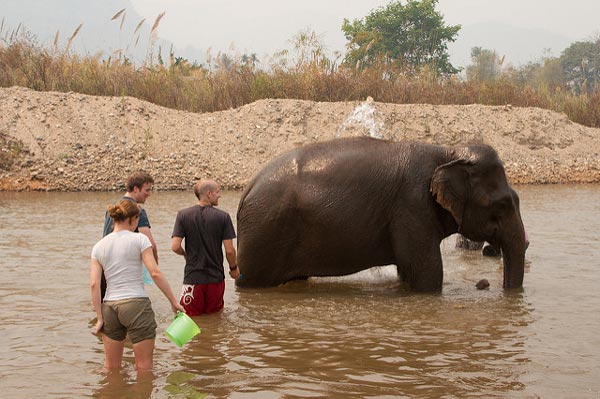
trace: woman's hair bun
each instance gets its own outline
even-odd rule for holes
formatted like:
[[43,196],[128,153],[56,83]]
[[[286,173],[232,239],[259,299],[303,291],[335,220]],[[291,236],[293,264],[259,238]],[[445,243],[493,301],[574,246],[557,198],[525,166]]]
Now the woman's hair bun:
[[132,201],[126,199],[122,199],[114,204],[108,206],[108,212],[110,217],[115,221],[122,221],[132,217],[138,216],[141,211],[139,205]]

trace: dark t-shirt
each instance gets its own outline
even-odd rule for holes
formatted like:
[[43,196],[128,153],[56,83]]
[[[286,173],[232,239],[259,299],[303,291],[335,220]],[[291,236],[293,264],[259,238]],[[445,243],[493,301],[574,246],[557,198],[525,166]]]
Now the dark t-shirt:
[[210,206],[196,205],[178,212],[174,226],[172,236],[184,238],[185,242],[186,262],[183,283],[196,285],[218,283],[224,281],[223,255],[222,244],[223,240],[234,239],[236,236],[230,216],[225,212]]
[[[114,222],[107,211],[105,214],[105,221],[103,231],[103,237],[111,233],[114,229]],[[139,232],[139,227],[146,227],[151,228],[150,223],[146,211],[142,207],[137,229],[136,227],[135,232]],[[135,199],[131,198],[132,197],[123,196],[121,199],[129,200],[136,203]]]

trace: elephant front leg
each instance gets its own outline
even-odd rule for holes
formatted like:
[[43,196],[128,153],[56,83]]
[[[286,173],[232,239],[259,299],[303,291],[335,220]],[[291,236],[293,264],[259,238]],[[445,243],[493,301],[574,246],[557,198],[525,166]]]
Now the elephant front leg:
[[408,267],[404,265],[399,265],[397,264],[396,266],[398,278],[401,288],[407,290],[411,290],[411,287],[409,281],[409,276]]
[[408,267],[405,265],[397,264],[396,267],[399,280],[406,283],[407,281],[408,283]]
[[412,289],[417,292],[439,292],[442,290],[443,278],[443,270],[441,254],[438,246],[433,252],[425,255],[427,256],[419,257],[411,265],[412,278],[410,282]]
[[439,246],[420,244],[413,240],[409,245],[402,243],[397,244],[394,249],[399,277],[408,284],[411,290],[417,292],[438,292],[442,290],[443,276],[443,270],[441,254]]

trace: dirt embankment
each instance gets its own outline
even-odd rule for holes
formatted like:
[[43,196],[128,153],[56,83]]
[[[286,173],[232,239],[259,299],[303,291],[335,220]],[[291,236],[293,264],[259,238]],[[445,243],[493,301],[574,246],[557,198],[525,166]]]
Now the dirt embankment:
[[0,90],[0,190],[123,190],[126,175],[143,168],[155,177],[157,190],[189,189],[196,179],[213,177],[225,188],[241,189],[261,167],[276,155],[297,146],[338,137],[367,135],[396,140],[414,140],[447,145],[481,142],[494,146],[505,163],[511,183],[600,183],[600,129],[587,128],[569,121],[565,115],[541,109],[475,105],[461,106],[405,105],[364,102],[326,103],[296,100],[263,100],[232,110],[206,114],[188,113],[165,108],[130,97],[99,97],[73,93],[40,92],[14,87]]

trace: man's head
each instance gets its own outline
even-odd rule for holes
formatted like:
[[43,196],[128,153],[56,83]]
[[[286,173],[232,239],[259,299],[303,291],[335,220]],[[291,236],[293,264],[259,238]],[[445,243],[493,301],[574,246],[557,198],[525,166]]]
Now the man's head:
[[212,205],[218,205],[218,202],[221,195],[220,190],[218,185],[215,181],[211,180],[202,180],[195,183],[194,188],[194,193],[198,199],[203,202]]
[[134,198],[137,203],[143,204],[150,195],[152,191],[153,187],[154,181],[151,175],[146,172],[140,171],[129,176],[127,183],[127,193],[130,197]]

